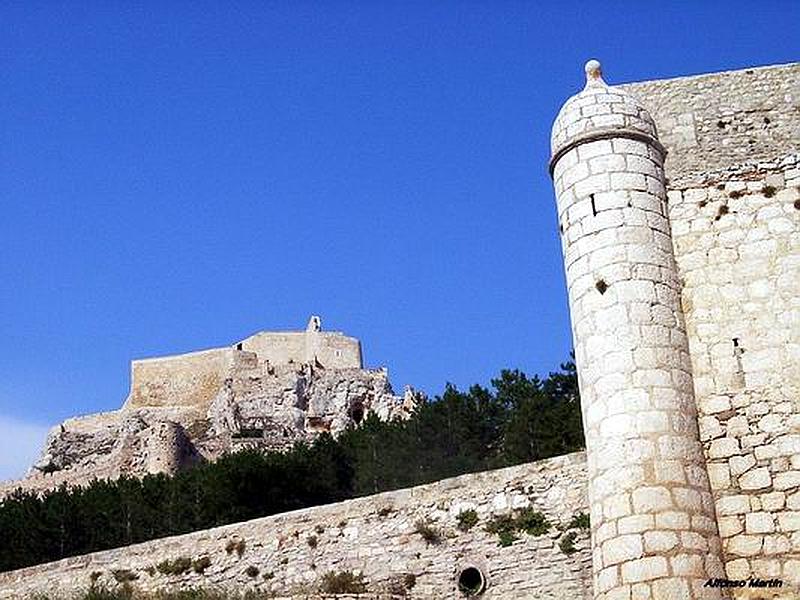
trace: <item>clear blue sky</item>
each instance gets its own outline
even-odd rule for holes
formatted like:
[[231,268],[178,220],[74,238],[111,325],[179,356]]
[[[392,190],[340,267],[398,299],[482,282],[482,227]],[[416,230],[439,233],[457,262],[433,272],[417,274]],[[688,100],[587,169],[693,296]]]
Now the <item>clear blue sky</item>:
[[545,374],[567,358],[571,344],[552,189],[546,168],[550,124],[561,103],[582,86],[582,65],[590,56],[602,59],[609,83],[668,77],[798,60],[800,2],[550,3],[493,2],[139,2],[1,2],[0,18],[0,478],[19,473],[47,426],[72,415],[119,408],[127,392],[130,359],[226,345],[259,329],[303,328],[310,313],[321,314],[325,328],[342,330],[363,340],[368,365],[386,365],[398,391],[407,382],[435,395],[448,380],[462,387],[488,380],[506,366]]

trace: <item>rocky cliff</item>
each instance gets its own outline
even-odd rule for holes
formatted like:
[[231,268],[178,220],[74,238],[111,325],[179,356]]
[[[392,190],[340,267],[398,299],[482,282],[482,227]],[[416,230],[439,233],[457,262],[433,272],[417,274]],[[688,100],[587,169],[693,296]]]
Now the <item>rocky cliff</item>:
[[[263,358],[258,352],[243,350],[240,343],[232,347],[212,351],[225,354],[224,366],[216,370],[209,403],[184,404],[178,400],[171,402],[169,392],[161,393],[149,407],[127,401],[121,410],[70,419],[51,429],[40,458],[24,480],[0,484],[0,496],[17,488],[44,490],[63,484],[78,485],[95,479],[162,473],[170,474],[199,462],[213,460],[225,453],[247,448],[286,450],[299,441],[311,442],[324,431],[336,435],[373,413],[383,420],[408,417],[415,408],[415,394],[409,387],[403,396],[394,395],[386,369],[366,369],[355,366],[325,365],[314,355],[309,362],[296,362],[293,358],[282,364]],[[193,374],[182,367],[179,376],[182,382],[190,380]],[[170,380],[161,369],[159,384]],[[161,359],[165,364],[177,362],[179,358]],[[161,385],[159,389],[170,390],[170,386]],[[207,381],[206,373],[199,373]]]

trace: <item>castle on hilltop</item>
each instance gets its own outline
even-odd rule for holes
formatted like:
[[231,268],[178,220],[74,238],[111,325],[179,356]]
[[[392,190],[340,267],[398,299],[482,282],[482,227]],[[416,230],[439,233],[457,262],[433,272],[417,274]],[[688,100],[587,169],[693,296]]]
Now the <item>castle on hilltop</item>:
[[39,460],[25,479],[1,485],[0,493],[21,487],[28,489],[50,489],[64,483],[72,485],[88,482],[92,479],[174,472],[203,460],[213,460],[226,452],[247,448],[286,450],[299,441],[311,441],[324,431],[336,435],[373,412],[383,420],[408,417],[415,408],[415,395],[409,387],[403,397],[393,394],[386,369],[363,369],[360,341],[339,332],[323,332],[320,316],[311,316],[305,331],[259,332],[232,345],[180,355],[132,361],[130,392],[121,410],[70,419],[52,429]]
[[262,331],[230,346],[173,356],[136,360],[131,362],[131,389],[124,408],[183,406],[204,409],[210,405],[235,365],[256,365],[268,371],[289,370],[301,368],[324,370],[363,369],[360,341],[339,332],[323,332],[320,317],[312,315],[305,331],[268,332]]
[[[46,591],[75,592],[94,580],[113,585],[119,572],[132,574],[134,587],[147,591],[213,585],[232,590],[253,589],[288,598],[316,598],[324,573],[348,571],[362,577],[370,598],[438,598],[629,600],[800,599],[800,63],[614,86],[604,82],[598,61],[588,62],[584,89],[566,101],[553,125],[549,168],[554,182],[587,447],[585,452],[269,517],[0,574],[0,600]],[[364,371],[357,340],[321,332],[314,318],[306,332],[256,335],[233,347],[133,364],[131,395],[122,412],[88,418],[94,431],[107,418],[109,434],[80,442],[84,420],[68,421],[50,440],[51,455],[39,468],[89,464],[101,452],[116,452],[118,465],[136,443],[137,468],[149,471],[189,459],[162,441],[188,436],[197,452],[209,454],[251,432],[258,444],[340,428],[371,409],[386,418],[412,410],[414,403],[392,395],[384,371]],[[206,560],[208,570],[158,575],[153,566],[154,554],[165,560]],[[527,509],[548,525],[498,539],[494,534]]]

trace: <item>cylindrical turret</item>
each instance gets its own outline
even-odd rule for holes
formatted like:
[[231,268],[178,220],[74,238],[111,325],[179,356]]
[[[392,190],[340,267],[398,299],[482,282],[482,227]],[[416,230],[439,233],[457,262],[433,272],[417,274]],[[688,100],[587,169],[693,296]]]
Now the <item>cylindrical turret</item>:
[[680,288],[667,215],[663,164],[666,151],[658,140],[653,119],[633,97],[604,83],[597,60],[586,64],[587,87],[566,102],[553,125],[551,171],[555,184],[588,457],[595,598],[719,599],[721,591],[703,586],[709,578],[724,577],[715,511],[699,437],[688,346],[680,300]]

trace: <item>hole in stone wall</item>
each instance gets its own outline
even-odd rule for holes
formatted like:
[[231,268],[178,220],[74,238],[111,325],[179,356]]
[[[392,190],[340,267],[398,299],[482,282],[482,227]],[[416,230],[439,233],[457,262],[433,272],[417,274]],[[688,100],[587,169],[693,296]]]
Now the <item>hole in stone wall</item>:
[[465,596],[475,596],[480,594],[486,589],[486,581],[481,571],[475,567],[467,567],[461,571],[458,577],[458,588]]
[[351,417],[356,424],[359,424],[363,420],[365,412],[362,403],[355,403],[351,409]]
[[599,291],[601,295],[605,293],[608,289],[608,285],[603,279],[599,279],[596,283],[595,286],[598,291]]
[[742,388],[746,385],[745,375],[743,367],[742,357],[745,351],[740,342],[740,338],[732,338],[733,348],[733,357],[735,358],[736,366],[736,370],[733,376],[732,384],[736,388]]
[[723,129],[726,127],[726,123],[724,121],[720,120],[717,122],[717,126],[719,129]]
[[770,118],[765,116],[763,120],[764,124],[770,124],[771,122]]
[[763,195],[767,198],[772,198],[775,194],[777,190],[774,186],[767,185],[762,188],[762,191]]
[[715,221],[718,221],[724,215],[728,214],[729,212],[729,208],[726,204],[722,204],[719,208],[716,216],[715,217]]
[[597,216],[597,211],[595,201],[594,194],[590,194],[590,198],[593,216]]
[[796,200],[795,200],[794,204],[794,208],[798,210],[800,210],[800,199]]
[[263,438],[263,429],[259,428],[252,427],[250,428],[242,428],[238,431],[231,434],[231,437],[235,439],[254,439]]

